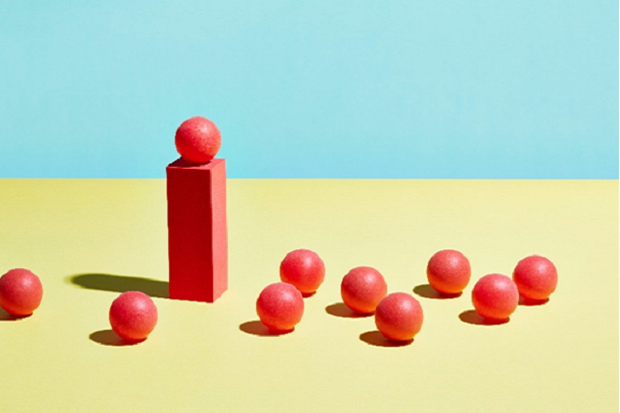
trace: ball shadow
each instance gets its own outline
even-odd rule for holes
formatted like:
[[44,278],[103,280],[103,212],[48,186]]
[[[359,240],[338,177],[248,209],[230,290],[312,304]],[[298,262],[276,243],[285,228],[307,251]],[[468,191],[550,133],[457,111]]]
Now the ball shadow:
[[459,314],[459,319],[463,322],[468,324],[477,325],[489,326],[506,324],[510,321],[509,317],[505,319],[501,320],[496,320],[488,319],[479,315],[475,310],[466,310]]
[[335,303],[326,307],[325,311],[329,314],[336,317],[347,318],[367,318],[373,316],[373,313],[365,314],[357,313],[352,310],[343,303]]
[[286,331],[279,331],[271,330],[260,321],[258,320],[254,320],[243,323],[239,325],[239,329],[243,332],[252,335],[263,337],[275,337],[284,335],[289,334],[295,330],[293,329]]
[[89,337],[90,340],[102,345],[122,347],[123,346],[130,346],[138,344],[146,340],[131,341],[125,340],[116,334],[113,330],[108,329],[106,330],[101,330],[91,333]]
[[407,346],[413,343],[414,339],[409,340],[405,341],[398,341],[390,340],[384,337],[378,330],[364,332],[359,336],[360,340],[370,345],[378,347],[402,347]]
[[413,292],[418,295],[425,298],[434,299],[452,299],[460,297],[463,293],[449,294],[441,293],[436,290],[429,284],[422,284],[414,287]]
[[169,283],[164,281],[157,280],[139,277],[97,273],[89,273],[85,274],[80,274],[67,277],[68,282],[86,289],[123,293],[129,291],[140,291],[152,297],[163,298],[169,298]]
[[549,302],[549,298],[541,300],[528,299],[521,296],[519,296],[519,300],[518,305],[523,306],[539,306],[544,305]]
[[25,319],[26,319],[32,316],[32,314],[23,316],[17,316],[10,314],[4,310],[5,309],[0,308],[0,321],[19,321]]

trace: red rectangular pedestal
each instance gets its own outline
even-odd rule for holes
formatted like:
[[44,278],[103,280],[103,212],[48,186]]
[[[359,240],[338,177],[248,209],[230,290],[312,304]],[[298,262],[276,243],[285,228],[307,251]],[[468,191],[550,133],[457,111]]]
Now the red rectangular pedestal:
[[175,299],[209,302],[214,302],[227,288],[227,235],[226,212],[226,172],[224,159],[215,159],[203,165],[192,165],[180,158],[166,167],[167,181],[169,260],[169,297]]

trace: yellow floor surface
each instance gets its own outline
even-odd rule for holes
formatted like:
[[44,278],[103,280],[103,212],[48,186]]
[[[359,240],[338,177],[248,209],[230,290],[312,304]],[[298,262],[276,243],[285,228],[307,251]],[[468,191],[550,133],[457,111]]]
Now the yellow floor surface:
[[[214,304],[174,301],[167,297],[167,241],[165,180],[32,180],[0,179],[0,274],[13,267],[28,267],[41,277],[45,294],[40,308],[29,319],[13,320],[0,311],[0,412],[483,412],[618,412],[618,181],[422,180],[228,180],[229,246],[229,290]],[[403,291],[413,294],[423,306],[426,321],[411,345],[392,347],[377,334],[373,318],[350,318],[341,303],[339,283],[349,269],[362,265],[374,266],[385,276],[390,292]],[[476,279],[493,271],[510,275],[518,260],[530,254],[545,255],[555,263],[560,276],[557,291],[545,306],[519,306],[507,324],[482,326],[472,314],[471,290]],[[255,302],[263,286],[279,281],[278,265],[288,251],[301,247],[315,250],[326,263],[326,279],[316,295],[306,299],[303,319],[292,334],[266,337],[256,319]],[[148,341],[124,347],[109,330],[108,309],[121,291],[138,289],[153,295],[160,321]],[[434,252],[447,248],[460,249],[472,263],[472,281],[462,296],[452,299],[436,299],[427,285],[425,266]]]

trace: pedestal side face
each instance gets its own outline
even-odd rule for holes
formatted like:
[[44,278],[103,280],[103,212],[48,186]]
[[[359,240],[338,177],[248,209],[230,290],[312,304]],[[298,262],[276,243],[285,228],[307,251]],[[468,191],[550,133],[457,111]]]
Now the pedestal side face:
[[212,179],[211,203],[212,217],[212,233],[213,273],[213,300],[217,299],[228,287],[228,260],[227,227],[226,186],[226,175],[225,162],[223,161],[213,168]]

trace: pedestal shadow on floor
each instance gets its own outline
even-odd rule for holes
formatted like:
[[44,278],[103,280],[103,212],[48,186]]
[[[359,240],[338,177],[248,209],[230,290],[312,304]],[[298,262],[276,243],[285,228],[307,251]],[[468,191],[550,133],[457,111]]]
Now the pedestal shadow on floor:
[[140,291],[152,297],[163,298],[169,298],[169,282],[157,280],[142,277],[128,276],[100,273],[86,273],[84,274],[79,274],[67,277],[68,282],[83,288],[95,290],[122,293],[129,291]]

